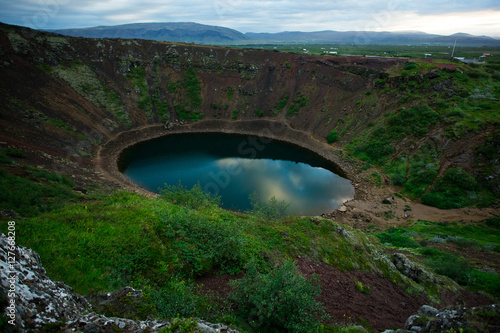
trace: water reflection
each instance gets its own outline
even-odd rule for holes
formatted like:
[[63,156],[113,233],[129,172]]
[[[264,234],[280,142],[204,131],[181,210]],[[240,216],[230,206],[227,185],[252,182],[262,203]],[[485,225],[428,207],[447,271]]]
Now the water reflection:
[[175,185],[181,181],[183,185],[189,188],[198,183],[207,191],[221,196],[223,207],[235,210],[250,210],[249,194],[256,192],[261,200],[268,200],[273,197],[290,203],[287,213],[292,214],[314,215],[333,211],[354,196],[354,189],[350,181],[339,176],[324,168],[312,166],[308,164],[286,160],[277,160],[266,158],[253,159],[228,156],[222,157],[220,152],[213,154],[206,150],[196,151],[177,151],[174,153],[163,154],[154,153],[154,149],[148,153],[144,153],[148,149],[140,149],[130,157],[123,171],[125,175],[142,187],[155,192],[165,184]]

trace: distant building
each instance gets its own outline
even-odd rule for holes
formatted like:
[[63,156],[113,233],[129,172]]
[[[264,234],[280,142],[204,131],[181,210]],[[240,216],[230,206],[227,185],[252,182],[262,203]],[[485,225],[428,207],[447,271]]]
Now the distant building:
[[427,53],[426,52],[425,57],[430,57],[433,55],[429,53]]
[[491,54],[489,53],[483,53],[483,55],[484,57],[489,56],[491,56]]

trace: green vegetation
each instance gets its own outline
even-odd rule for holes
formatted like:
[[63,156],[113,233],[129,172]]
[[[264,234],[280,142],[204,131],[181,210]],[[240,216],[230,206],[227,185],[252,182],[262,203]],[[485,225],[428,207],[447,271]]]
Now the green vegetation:
[[482,290],[488,292],[496,297],[500,296],[500,277],[496,274],[483,272],[473,268],[468,261],[457,256],[437,249],[432,247],[424,248],[421,253],[426,259],[429,266],[437,273],[448,277],[454,280],[461,285],[467,287],[472,290]]
[[37,65],[37,67],[38,69],[47,73],[51,73],[52,71],[52,67],[48,64],[44,62],[42,62]]
[[422,197],[422,202],[427,205],[445,209],[458,208],[471,205],[477,198],[476,192],[477,190],[477,183],[475,178],[460,168],[449,168],[442,177],[439,177],[431,188],[430,193],[424,194]]
[[284,97],[275,104],[275,109],[274,114],[276,115],[280,113],[286,106],[288,102],[289,97],[288,95],[284,95]]
[[234,88],[230,87],[228,87],[227,90],[227,98],[228,102],[231,101],[232,98],[235,92]]
[[263,111],[261,111],[258,109],[257,108],[254,112],[255,115],[259,117],[263,117],[265,115]]
[[[128,113],[121,101],[118,95],[109,89],[107,87],[92,70],[90,67],[85,65],[79,61],[75,61],[66,66],[60,65],[56,67],[52,68],[52,73],[68,82],[71,86],[75,90],[98,108],[104,108],[115,117],[123,124],[130,127],[132,124],[129,118]],[[141,89],[141,99],[143,94],[143,89],[147,95],[147,84],[145,87],[145,78],[141,81],[139,77],[141,73],[132,73],[129,78],[133,77],[132,81],[136,80],[139,88]]]
[[181,319],[183,318],[175,317],[177,318],[172,318],[170,321],[171,325],[161,329],[158,333],[194,333],[197,331],[195,330],[197,323],[197,321],[192,318],[187,318]]
[[183,103],[174,103],[174,109],[175,111],[179,116],[182,121],[190,119],[195,121],[203,118],[203,114],[198,111],[185,106]]
[[433,244],[452,244],[461,248],[474,247],[486,252],[491,251],[500,252],[500,237],[497,231],[498,225],[498,218],[490,218],[475,225],[464,225],[458,222],[450,223],[440,223],[424,221],[419,221],[407,228],[392,228],[386,231],[374,234],[384,243],[388,246],[406,249],[413,249],[424,258],[424,262],[437,273],[449,277],[461,285],[475,291],[480,290],[485,291],[496,297],[500,296],[500,277],[496,274],[479,270],[484,268],[484,264],[480,264],[457,255],[454,250],[443,247],[446,251],[435,248]]
[[339,139],[338,135],[337,130],[333,130],[327,135],[326,139],[329,144],[337,142]]
[[137,66],[139,67],[134,67],[130,69],[130,72],[125,76],[131,80],[133,85],[139,92],[139,96],[138,105],[145,113],[148,117],[152,116],[153,103],[151,97],[149,93],[149,88],[146,79],[146,73],[143,67]]
[[187,96],[190,101],[190,106],[195,109],[199,108],[202,103],[202,99],[200,94],[201,90],[201,84],[193,67],[189,67],[185,72],[184,77],[184,87],[186,91]]
[[[7,155],[8,156],[10,157],[21,158],[25,158],[26,156],[26,154],[16,149],[9,147],[0,150],[0,156],[3,156],[7,158],[8,159]],[[6,164],[10,164],[8,161]]]
[[232,114],[232,118],[233,120],[237,120],[238,118],[239,112],[240,111],[236,109],[234,110],[233,110]]
[[406,230],[399,228],[392,228],[385,232],[375,234],[375,236],[379,238],[382,243],[387,245],[392,246],[403,248],[420,248],[420,245],[410,237],[405,234]]
[[[23,230],[16,239],[19,243],[32,248],[39,253],[50,276],[69,284],[82,294],[115,290],[128,285],[144,290],[144,308],[150,314],[163,318],[194,316],[209,320],[220,321],[245,328],[260,322],[263,327],[280,331],[307,331],[318,325],[324,314],[321,304],[313,300],[318,291],[317,281],[304,278],[290,259],[302,256],[333,266],[341,270],[360,269],[381,272],[395,283],[414,292],[422,288],[389,267],[390,259],[380,252],[380,244],[373,238],[321,218],[293,217],[280,217],[288,205],[275,199],[263,203],[254,200],[254,210],[248,214],[230,212],[219,207],[219,199],[204,193],[198,185],[190,189],[179,186],[166,186],[157,199],[149,199],[132,193],[120,192],[105,195],[91,194],[81,197],[72,193],[69,180],[40,170],[31,170],[36,181],[25,180],[2,171],[0,194],[7,193],[9,200],[2,199],[2,209],[13,209],[19,213],[32,218],[16,221],[18,229]],[[235,282],[235,292],[228,300],[222,300],[200,289],[193,281],[199,277],[220,273],[236,274],[245,273],[242,282]],[[244,294],[255,291],[251,299],[266,301],[252,304]],[[283,317],[270,309],[289,312],[290,316]],[[24,202],[31,192],[36,200]],[[373,251],[379,253],[377,262],[372,260]],[[0,220],[0,229],[5,231],[6,223]]]
[[35,181],[30,181],[18,176],[13,175],[7,172],[3,169],[0,169],[0,209],[14,209],[16,213],[22,216],[27,217],[35,216],[41,213],[55,210],[64,207],[67,202],[73,202],[79,197],[72,191],[73,183],[70,179],[60,175],[33,168],[29,169],[31,177]]
[[354,280],[357,290],[364,294],[370,294],[371,290],[371,288],[370,287],[365,285],[361,282],[357,280]]
[[258,196],[255,192],[250,195],[250,199],[252,207],[251,212],[256,215],[264,218],[271,219],[276,219],[285,216],[286,209],[288,208],[290,204],[283,201],[279,201],[273,196],[268,202],[262,201],[258,198]]
[[292,104],[289,107],[287,111],[287,116],[291,117],[292,116],[293,116],[299,112],[301,108],[307,106],[309,102],[309,98],[305,97],[303,94],[299,93],[297,98],[293,100]]
[[316,301],[315,297],[320,294],[320,289],[314,285],[298,272],[293,262],[285,261],[282,265],[273,269],[268,273],[260,273],[255,265],[251,265],[244,278],[233,283],[235,290],[232,297],[237,305],[237,314],[244,318],[249,318],[249,325],[260,331],[273,332],[309,332],[314,331],[325,317],[325,311],[322,304]]

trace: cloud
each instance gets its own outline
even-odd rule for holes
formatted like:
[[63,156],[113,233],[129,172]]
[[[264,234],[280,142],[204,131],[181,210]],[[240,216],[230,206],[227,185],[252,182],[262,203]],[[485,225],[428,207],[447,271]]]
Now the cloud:
[[[493,0],[465,1],[433,0],[413,1],[391,0],[313,1],[293,0],[212,0],[208,1],[194,0],[146,0],[141,2],[129,0],[82,0],[78,1],[62,0],[0,0],[0,21],[42,29],[73,28],[143,22],[194,22],[228,27],[244,32],[316,31],[323,30],[337,30],[341,31],[354,30],[421,30],[432,33],[451,33],[450,28],[472,33],[498,35],[500,18],[500,2]],[[479,22],[485,17],[485,22]]]

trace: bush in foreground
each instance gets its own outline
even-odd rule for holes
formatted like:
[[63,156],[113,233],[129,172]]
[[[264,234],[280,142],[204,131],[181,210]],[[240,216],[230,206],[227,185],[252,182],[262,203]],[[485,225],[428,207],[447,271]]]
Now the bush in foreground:
[[311,328],[317,327],[326,315],[323,305],[314,299],[320,292],[319,286],[315,286],[299,273],[293,262],[285,261],[282,265],[265,274],[258,272],[256,266],[252,265],[243,279],[235,281],[232,285],[234,289],[232,298],[238,306],[238,314],[243,318],[247,318],[249,324],[261,332],[311,332]]

